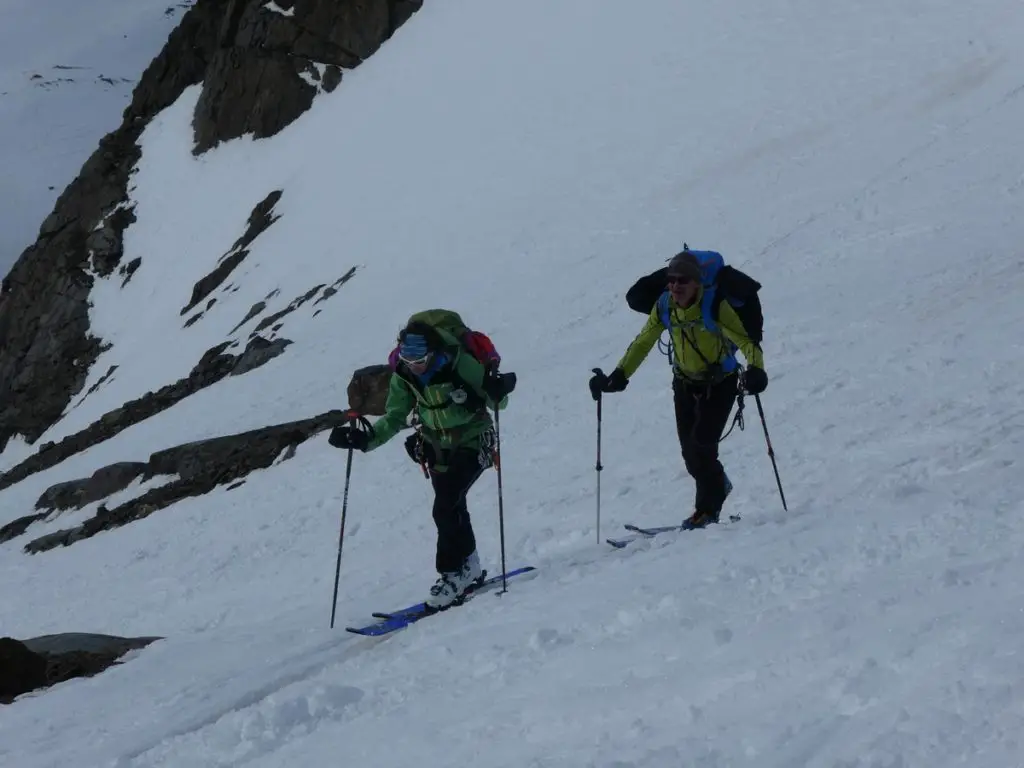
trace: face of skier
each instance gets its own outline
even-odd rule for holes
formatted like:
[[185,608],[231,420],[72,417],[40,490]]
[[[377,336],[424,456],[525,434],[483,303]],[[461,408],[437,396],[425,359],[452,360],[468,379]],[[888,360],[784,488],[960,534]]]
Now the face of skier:
[[667,279],[668,281],[668,288],[672,297],[679,306],[686,307],[690,306],[695,300],[699,291],[699,286],[697,282],[688,276],[684,275],[669,275]]
[[400,342],[399,355],[401,360],[414,375],[422,375],[428,368],[431,358],[429,346],[425,337],[417,333],[406,333]]
[[403,362],[413,375],[421,375],[426,372],[430,362],[430,353],[420,359],[412,360],[402,358]]

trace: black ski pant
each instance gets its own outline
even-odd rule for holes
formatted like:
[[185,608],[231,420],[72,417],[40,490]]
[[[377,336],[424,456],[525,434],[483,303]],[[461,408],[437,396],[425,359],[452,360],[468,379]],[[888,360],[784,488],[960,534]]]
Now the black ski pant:
[[712,384],[689,383],[677,377],[673,384],[675,412],[679,440],[686,469],[695,480],[696,490],[694,512],[716,515],[720,513],[726,497],[726,480],[724,468],[719,460],[719,445],[737,395],[738,379],[733,373],[720,382]]
[[475,537],[466,503],[469,490],[484,471],[480,458],[480,450],[474,449],[454,449],[446,456],[447,466],[445,471],[431,470],[431,480],[435,494],[433,509],[433,517],[437,530],[436,570],[440,573],[457,572],[476,548]]

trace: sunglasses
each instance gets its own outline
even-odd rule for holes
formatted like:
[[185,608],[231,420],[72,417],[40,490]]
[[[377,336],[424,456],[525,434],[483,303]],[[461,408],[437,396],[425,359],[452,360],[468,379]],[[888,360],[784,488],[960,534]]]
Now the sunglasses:
[[399,354],[399,359],[408,365],[416,367],[426,365],[430,358],[430,352],[429,352],[419,357],[412,358]]
[[691,278],[687,276],[677,275],[669,275],[667,278],[667,283],[671,285],[672,284],[687,285],[697,282]]

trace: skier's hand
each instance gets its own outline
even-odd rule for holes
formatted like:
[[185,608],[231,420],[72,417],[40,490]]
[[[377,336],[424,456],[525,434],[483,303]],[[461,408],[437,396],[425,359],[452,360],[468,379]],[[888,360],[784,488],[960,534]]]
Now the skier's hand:
[[336,448],[345,449],[357,449],[361,451],[366,451],[370,440],[370,436],[367,432],[360,429],[356,425],[345,424],[347,425],[338,426],[333,429],[329,437],[329,444]]
[[593,369],[594,375],[590,380],[589,385],[592,396],[595,401],[600,398],[601,393],[610,393],[623,391],[629,383],[623,371],[619,368],[615,368],[610,375],[605,375],[601,369]]
[[619,368],[615,368],[609,376],[605,385],[604,392],[611,393],[624,391],[628,384],[628,380],[623,371]]
[[750,394],[755,395],[759,394],[765,390],[768,383],[768,379],[764,370],[755,366],[750,366],[743,372],[741,385],[744,391]]
[[498,403],[515,389],[517,382],[517,376],[513,372],[501,374],[491,371],[485,377],[482,386],[485,393],[494,403]]

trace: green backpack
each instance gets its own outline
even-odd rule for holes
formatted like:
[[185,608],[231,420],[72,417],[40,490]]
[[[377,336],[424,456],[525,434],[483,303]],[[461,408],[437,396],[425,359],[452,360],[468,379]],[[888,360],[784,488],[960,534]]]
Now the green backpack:
[[460,346],[487,368],[496,370],[500,364],[501,358],[490,338],[482,332],[473,330],[468,327],[456,311],[442,309],[430,309],[413,314],[399,335],[398,342],[389,356],[389,365],[393,371],[397,369],[400,344],[405,334],[411,332],[423,334],[432,342],[432,346],[446,346],[446,341],[439,331],[455,339]]

